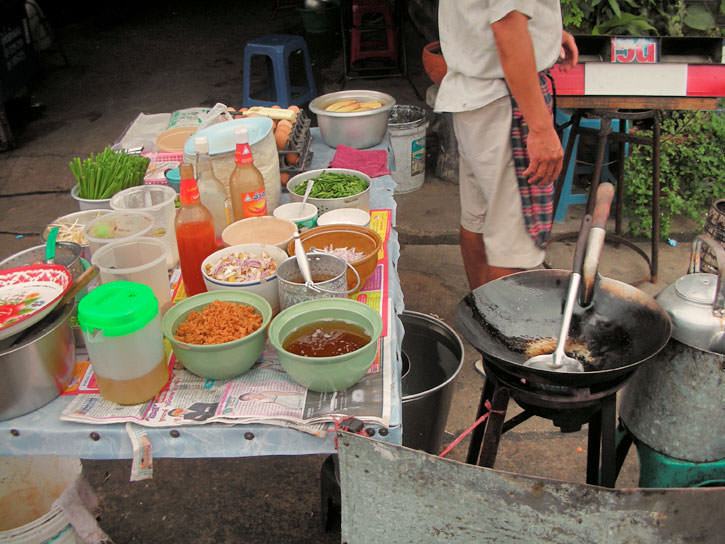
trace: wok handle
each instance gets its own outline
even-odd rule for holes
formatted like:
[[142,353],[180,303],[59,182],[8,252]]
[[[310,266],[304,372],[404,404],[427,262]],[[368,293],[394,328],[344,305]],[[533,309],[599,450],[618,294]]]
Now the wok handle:
[[606,233],[605,229],[615,191],[612,183],[602,181],[597,188],[595,206],[592,215],[592,226],[589,236],[582,271],[583,288],[580,298],[580,305],[586,306],[590,303],[593,296],[593,292],[602,250],[605,242]]
[[609,182],[601,182],[597,188],[595,204],[592,214],[593,222],[592,227],[596,227],[605,228],[610,212],[611,205],[614,197],[615,191],[614,185]]

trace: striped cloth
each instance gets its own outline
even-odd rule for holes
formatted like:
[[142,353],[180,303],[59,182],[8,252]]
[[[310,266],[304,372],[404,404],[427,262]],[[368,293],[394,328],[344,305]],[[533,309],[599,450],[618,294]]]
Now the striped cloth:
[[[514,164],[518,182],[526,228],[538,247],[545,248],[549,240],[554,212],[553,207],[554,185],[541,186],[529,184],[527,177],[523,176],[529,162],[526,149],[526,142],[528,134],[528,127],[515,100],[511,94],[512,110],[512,119],[511,136]],[[546,73],[542,71],[539,75],[540,87],[550,113],[553,112],[552,101],[552,95]]]

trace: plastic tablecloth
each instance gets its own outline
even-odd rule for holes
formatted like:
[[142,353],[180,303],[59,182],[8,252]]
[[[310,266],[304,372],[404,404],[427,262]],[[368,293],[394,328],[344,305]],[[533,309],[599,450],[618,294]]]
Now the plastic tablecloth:
[[[187,458],[320,454],[335,452],[334,431],[324,439],[295,430],[263,424],[240,425],[206,424],[159,428],[144,427],[151,443],[154,457]],[[124,424],[97,425],[60,421],[59,416],[70,401],[69,397],[61,396],[43,407],[23,416],[0,422],[0,456],[40,455],[70,456],[89,459],[124,459],[133,457],[132,445]],[[403,297],[396,268],[400,252],[397,234],[393,228],[388,243],[388,254],[391,260],[389,279],[389,296],[393,317],[390,331],[394,355],[392,362],[393,366],[392,408],[390,426],[384,429],[375,427],[374,438],[398,444],[402,443],[402,404],[400,386],[401,354],[403,327],[398,315],[404,310]],[[373,178],[371,193],[371,209],[391,209],[394,227],[396,206],[393,196],[395,183],[390,175]],[[324,168],[329,165],[336,151],[323,143],[318,130],[313,127],[310,148],[313,154],[310,169]],[[389,150],[389,138],[374,148]]]

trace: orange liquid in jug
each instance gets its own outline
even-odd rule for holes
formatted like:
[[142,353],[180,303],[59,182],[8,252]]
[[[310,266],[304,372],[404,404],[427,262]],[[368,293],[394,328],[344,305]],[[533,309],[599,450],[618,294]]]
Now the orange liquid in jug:
[[104,378],[96,374],[96,379],[101,395],[107,400],[124,405],[140,404],[153,398],[163,387],[167,382],[169,378],[169,373],[165,358],[163,358],[151,371],[144,375],[134,379],[128,380],[120,380]]

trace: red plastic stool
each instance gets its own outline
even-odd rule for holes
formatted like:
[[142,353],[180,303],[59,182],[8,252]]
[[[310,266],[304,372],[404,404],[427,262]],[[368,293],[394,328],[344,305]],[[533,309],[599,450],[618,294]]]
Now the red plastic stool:
[[[396,63],[398,55],[393,14],[388,0],[352,0],[352,17],[350,61],[351,65],[362,59],[373,58],[386,58]],[[366,16],[384,20],[384,25],[375,23],[370,25],[364,20]],[[384,31],[385,39],[365,39],[375,34],[379,34]]]

